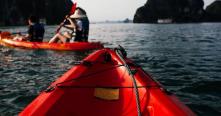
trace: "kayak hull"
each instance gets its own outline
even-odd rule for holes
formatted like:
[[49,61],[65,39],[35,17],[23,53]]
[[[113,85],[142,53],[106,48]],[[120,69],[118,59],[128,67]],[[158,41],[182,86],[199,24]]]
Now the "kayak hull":
[[43,92],[18,115],[22,116],[33,115],[33,116],[46,115],[64,115],[89,116],[87,115],[104,116],[134,116],[138,115],[138,111],[136,98],[140,99],[139,100],[140,111],[142,116],[196,116],[188,107],[178,100],[178,98],[173,94],[169,93],[156,81],[147,73],[140,67],[135,65],[131,60],[125,57],[124,59],[128,65],[130,69],[134,71],[133,76],[136,81],[138,90],[138,97],[136,97],[132,77],[128,72],[123,61],[119,57],[113,50],[109,49],[104,49],[96,51],[83,60],[81,64],[75,66],[71,69],[49,86],[47,90]]
[[6,38],[2,38],[1,40],[0,38],[0,44],[4,46],[18,47],[22,48],[35,49],[41,49],[56,50],[73,51],[81,51],[86,50],[99,49],[103,48],[103,45],[99,42],[81,42],[67,43],[63,44],[59,43],[50,43],[50,44],[47,42],[35,42],[21,41],[17,41],[10,39]]

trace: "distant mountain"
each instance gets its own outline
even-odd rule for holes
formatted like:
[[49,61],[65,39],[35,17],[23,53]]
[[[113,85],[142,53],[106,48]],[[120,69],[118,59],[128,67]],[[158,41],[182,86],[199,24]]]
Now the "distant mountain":
[[94,21],[90,22],[91,24],[95,24],[106,23],[104,24],[111,23],[133,23],[133,20],[131,20],[127,18],[123,20],[113,20],[99,21]]
[[145,5],[137,9],[137,10],[134,16],[133,22],[136,23],[165,23],[163,22],[169,23],[167,22],[176,23],[182,23],[195,22],[214,21],[221,21],[220,18],[221,10],[220,0],[213,3],[206,8],[206,10],[203,9],[204,4],[204,0],[148,0]]
[[206,17],[207,21],[214,22],[221,22],[221,1],[219,0],[218,2],[218,0],[214,2],[208,6],[207,5],[206,12]]

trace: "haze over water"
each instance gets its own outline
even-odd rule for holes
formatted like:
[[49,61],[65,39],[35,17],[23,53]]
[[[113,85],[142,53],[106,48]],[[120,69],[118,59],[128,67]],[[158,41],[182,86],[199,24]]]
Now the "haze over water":
[[[90,41],[101,41],[105,47],[115,48],[119,44],[125,48],[129,57],[162,84],[170,91],[174,93],[179,97],[181,101],[188,105],[194,112],[201,116],[221,116],[221,32],[221,23],[199,23],[197,24],[116,24],[90,24]],[[94,51],[80,52],[62,52],[46,50],[30,50],[4,47],[0,46],[0,115],[15,115],[18,113],[27,105],[43,90],[49,86],[49,84],[73,66],[75,62],[81,60]],[[56,26],[46,26],[46,38],[52,37],[55,31]],[[8,30],[12,32],[26,30],[26,27],[7,27],[3,30]]]

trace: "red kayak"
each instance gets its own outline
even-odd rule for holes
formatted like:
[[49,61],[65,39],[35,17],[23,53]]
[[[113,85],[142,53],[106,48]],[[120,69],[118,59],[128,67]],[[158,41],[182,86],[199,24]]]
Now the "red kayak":
[[134,64],[131,60],[126,57],[126,53],[119,49],[111,50],[113,49],[103,49],[95,52],[90,55],[86,58],[80,63],[67,72],[53,83],[23,110],[19,115],[22,116],[46,116],[44,115],[51,116],[195,116],[195,114],[186,106],[181,102],[178,99],[174,94],[168,92],[157,82],[147,73],[142,70],[142,68]]
[[0,43],[1,45],[6,46],[18,47],[32,49],[40,49],[57,50],[64,50],[81,51],[86,50],[99,49],[103,48],[103,45],[99,42],[81,42],[67,43],[63,44],[59,43],[50,43],[50,44],[47,42],[36,42],[20,41],[16,41],[11,39],[12,37],[11,35],[5,36],[5,34],[2,38],[1,36]]

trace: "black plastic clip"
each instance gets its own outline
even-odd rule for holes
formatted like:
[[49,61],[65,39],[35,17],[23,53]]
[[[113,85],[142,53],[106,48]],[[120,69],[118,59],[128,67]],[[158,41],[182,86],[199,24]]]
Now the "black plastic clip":
[[51,86],[49,87],[45,90],[43,91],[47,93],[53,91],[55,88],[55,86]]

